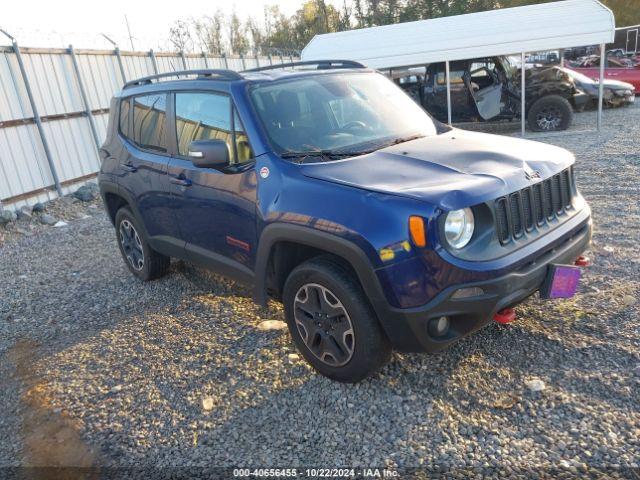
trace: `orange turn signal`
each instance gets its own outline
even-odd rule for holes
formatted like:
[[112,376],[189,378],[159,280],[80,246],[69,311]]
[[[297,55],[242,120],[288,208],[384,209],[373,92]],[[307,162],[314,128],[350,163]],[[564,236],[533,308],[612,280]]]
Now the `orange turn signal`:
[[427,238],[425,228],[424,221],[422,217],[418,216],[409,216],[409,228],[411,236],[412,241],[416,247],[425,247]]

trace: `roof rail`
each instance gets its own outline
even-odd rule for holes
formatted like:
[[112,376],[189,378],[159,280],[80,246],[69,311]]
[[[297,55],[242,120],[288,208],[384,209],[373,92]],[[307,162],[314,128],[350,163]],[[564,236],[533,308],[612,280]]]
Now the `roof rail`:
[[256,72],[301,66],[317,65],[317,70],[329,69],[352,68],[366,68],[364,65],[358,62],[350,60],[315,60],[311,61],[304,61],[285,63],[266,66],[243,70],[243,72]]
[[216,80],[239,80],[243,78],[240,74],[232,70],[218,69],[202,69],[198,70],[189,70],[169,72],[148,76],[126,82],[123,87],[123,90],[135,86],[150,84],[155,80],[171,77],[176,77],[192,75],[196,75],[201,79],[208,78]]

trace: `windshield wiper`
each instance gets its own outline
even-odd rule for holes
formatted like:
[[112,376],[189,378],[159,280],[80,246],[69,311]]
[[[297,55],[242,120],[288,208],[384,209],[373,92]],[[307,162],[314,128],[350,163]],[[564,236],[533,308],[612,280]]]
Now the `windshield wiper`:
[[[286,151],[280,154],[281,158],[286,159],[298,159],[300,163],[304,162],[306,158],[318,158],[330,161],[331,160],[368,154],[383,148],[421,138],[425,136],[420,134],[394,138],[385,142],[374,145],[370,148],[359,150],[333,150],[327,149],[323,150],[293,151]],[[372,142],[367,142],[370,146]]]
[[286,151],[280,154],[281,158],[286,159],[290,159],[297,158],[301,164],[307,158],[317,158],[325,160],[333,160],[346,157],[352,156],[358,154],[351,152],[341,152],[330,150],[312,150],[308,151]]
[[336,155],[345,156],[355,156],[368,154],[387,147],[425,137],[426,136],[422,134],[410,135],[412,136],[400,137],[394,138],[385,142],[375,143],[372,141],[366,142],[369,148],[364,148],[360,150],[344,150],[333,152]]
[[385,148],[390,146],[399,144],[425,137],[425,135],[421,134],[417,134],[413,135],[404,137],[398,137],[388,141],[380,145],[377,149]]

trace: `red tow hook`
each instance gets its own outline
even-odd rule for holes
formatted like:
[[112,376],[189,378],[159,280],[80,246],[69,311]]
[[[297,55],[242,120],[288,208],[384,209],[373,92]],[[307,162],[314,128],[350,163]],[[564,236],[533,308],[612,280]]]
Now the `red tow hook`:
[[574,265],[582,267],[587,267],[591,265],[591,262],[589,257],[582,255],[578,257],[577,257],[574,263]]
[[507,324],[512,322],[515,320],[516,316],[515,310],[512,308],[506,308],[499,311],[493,317],[495,321],[501,324]]

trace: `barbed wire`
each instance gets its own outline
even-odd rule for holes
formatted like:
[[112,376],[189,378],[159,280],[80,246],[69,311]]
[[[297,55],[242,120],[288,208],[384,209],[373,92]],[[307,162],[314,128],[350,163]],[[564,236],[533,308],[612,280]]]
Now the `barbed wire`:
[[[134,36],[130,40],[127,35],[119,34],[113,34],[107,31],[103,32],[61,32],[54,30],[28,29],[21,28],[6,29],[16,40],[21,47],[66,48],[70,45],[86,49],[113,49],[115,45],[105,38],[105,35],[124,51],[132,50],[131,45],[131,40],[135,51],[147,51],[151,49],[157,52],[176,52],[175,48],[171,43],[168,37],[164,38],[145,36]],[[249,55],[261,54],[276,57],[282,57],[286,60],[291,57],[300,58],[300,50],[288,48],[258,46],[250,49]],[[7,45],[9,41],[0,36],[0,45]],[[189,49],[194,52],[200,53],[200,49]]]
[[[70,44],[93,49],[112,49],[113,45],[102,35],[105,34],[123,50],[131,50],[131,43],[129,37],[121,34],[114,34],[108,31],[102,32],[61,32],[54,30],[49,30],[18,28],[7,28],[7,30],[22,47],[36,47],[67,48]],[[133,36],[132,38],[135,50],[145,51],[151,49],[162,51],[173,51],[168,38],[144,36]],[[0,40],[0,44],[8,44],[4,37]]]

